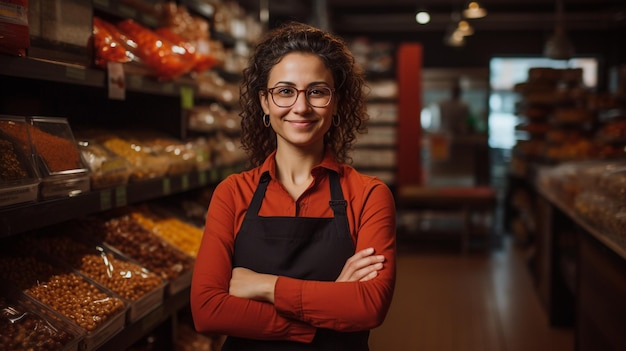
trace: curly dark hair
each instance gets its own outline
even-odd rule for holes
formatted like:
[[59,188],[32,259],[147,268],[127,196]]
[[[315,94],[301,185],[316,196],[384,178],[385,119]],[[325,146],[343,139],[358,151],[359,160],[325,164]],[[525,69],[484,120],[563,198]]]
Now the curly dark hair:
[[332,126],[325,137],[325,148],[330,148],[339,162],[350,162],[349,154],[358,133],[366,131],[364,121],[368,119],[363,93],[364,81],[363,73],[343,40],[335,35],[306,24],[295,22],[289,22],[267,33],[263,39],[256,47],[249,60],[249,65],[243,72],[240,103],[242,110],[240,114],[242,131],[241,141],[243,149],[249,154],[251,165],[256,166],[262,164],[269,154],[276,149],[276,136],[273,130],[264,126],[262,119],[264,113],[259,100],[259,92],[266,90],[270,71],[285,55],[294,52],[316,54],[331,71],[335,84],[335,97],[338,104],[337,112],[340,122],[338,126]]

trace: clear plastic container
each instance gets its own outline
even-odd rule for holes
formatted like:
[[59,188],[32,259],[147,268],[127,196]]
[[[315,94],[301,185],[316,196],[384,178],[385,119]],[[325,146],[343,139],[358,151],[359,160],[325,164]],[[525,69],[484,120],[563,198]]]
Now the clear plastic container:
[[72,131],[66,118],[52,117],[31,117],[29,130],[35,153],[35,160],[42,179],[40,193],[42,198],[74,196],[90,190],[89,170],[84,161],[75,141]]
[[166,285],[165,280],[138,264],[106,248],[102,245],[95,243],[84,238],[80,239],[77,235],[72,236],[59,233],[53,233],[49,235],[40,235],[28,240],[29,246],[44,253],[76,270],[115,293],[128,302],[128,321],[133,322],[141,318],[154,309],[162,304],[164,289]]
[[194,259],[155,234],[150,230],[144,227],[128,213],[117,213],[109,218],[93,218],[84,220],[74,226],[84,228],[82,233],[89,233],[91,237],[101,243],[107,248],[111,249],[137,262],[142,266],[159,275],[169,283],[165,291],[170,294],[174,294],[190,286]]
[[0,349],[16,351],[25,350],[44,350],[77,351],[84,336],[84,331],[66,318],[32,299],[17,289],[11,289],[8,282],[1,282],[0,287],[0,327]]
[[11,244],[11,248],[3,248],[0,254],[0,278],[10,282],[30,297],[45,305],[75,323],[85,331],[85,336],[81,344],[84,349],[92,350],[100,346],[124,328],[126,312],[128,307],[125,301],[101,286],[92,282],[76,271],[58,265],[43,257],[29,253],[28,248],[19,248]]
[[33,153],[32,146],[26,120],[24,117],[0,116],[0,207],[20,203],[36,201],[38,196],[38,189],[40,181],[33,162]]

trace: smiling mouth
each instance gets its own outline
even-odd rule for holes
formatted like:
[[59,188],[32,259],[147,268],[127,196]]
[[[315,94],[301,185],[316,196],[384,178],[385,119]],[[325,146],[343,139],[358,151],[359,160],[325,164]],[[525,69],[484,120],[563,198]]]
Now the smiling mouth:
[[309,120],[288,120],[287,122],[294,125],[301,126],[305,126],[310,125],[315,123],[315,121]]

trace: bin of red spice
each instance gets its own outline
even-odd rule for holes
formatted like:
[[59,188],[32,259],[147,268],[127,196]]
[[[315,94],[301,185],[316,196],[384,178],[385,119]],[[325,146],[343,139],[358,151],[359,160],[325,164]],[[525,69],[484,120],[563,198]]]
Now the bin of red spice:
[[90,190],[89,170],[80,153],[69,124],[66,118],[56,117],[30,117],[29,131],[35,152],[35,158],[42,180],[40,190],[40,194],[42,198],[73,196]]
[[4,116],[0,115],[0,207],[25,202],[32,202],[37,200],[39,183],[39,177],[35,169],[32,156],[33,151],[26,120],[24,117],[12,116]]

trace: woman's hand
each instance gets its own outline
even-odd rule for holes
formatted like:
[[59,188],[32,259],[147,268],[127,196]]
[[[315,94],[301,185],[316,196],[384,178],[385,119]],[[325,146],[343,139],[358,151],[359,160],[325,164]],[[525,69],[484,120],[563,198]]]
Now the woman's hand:
[[278,277],[274,275],[257,273],[249,269],[241,267],[237,267],[232,270],[232,275],[229,287],[229,294],[238,297],[267,302],[274,303],[274,289],[277,278]]
[[378,275],[378,271],[383,268],[384,256],[380,255],[374,255],[374,248],[367,248],[356,253],[347,260],[340,275],[336,280],[336,282],[368,281],[374,278]]

